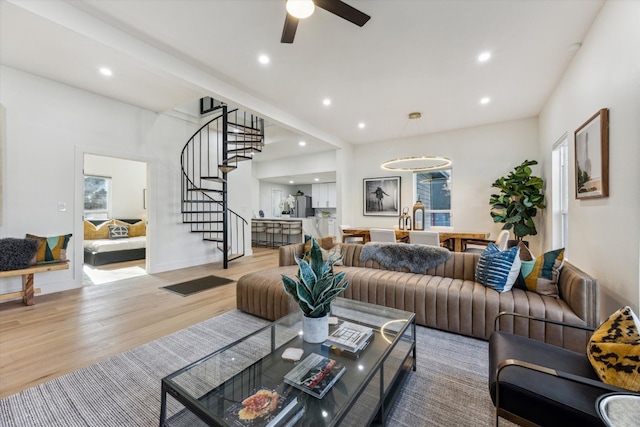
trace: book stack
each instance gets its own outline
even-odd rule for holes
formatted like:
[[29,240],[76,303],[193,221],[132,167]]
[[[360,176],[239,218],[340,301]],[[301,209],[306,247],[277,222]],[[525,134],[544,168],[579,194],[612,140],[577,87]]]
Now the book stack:
[[292,388],[281,384],[277,387],[266,386],[262,388],[253,390],[251,394],[241,401],[232,405],[225,411],[224,418],[226,422],[233,426],[248,427],[287,427],[292,426],[304,415],[304,407],[298,400],[296,394],[291,392]]
[[328,338],[323,345],[329,346],[334,353],[357,359],[364,350],[369,344],[373,338],[373,332],[372,328],[346,321],[343,321],[337,328],[330,333]]
[[317,398],[322,398],[342,375],[346,369],[344,365],[334,360],[315,353],[312,353],[284,376],[284,382],[293,386]]

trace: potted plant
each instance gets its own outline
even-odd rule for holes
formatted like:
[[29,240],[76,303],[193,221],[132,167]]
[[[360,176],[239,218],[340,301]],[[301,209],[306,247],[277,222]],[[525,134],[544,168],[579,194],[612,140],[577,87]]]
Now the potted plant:
[[296,256],[295,260],[299,267],[296,281],[286,275],[282,275],[283,286],[286,293],[290,295],[298,304],[303,314],[303,340],[312,343],[322,343],[328,338],[328,320],[332,301],[343,291],[347,288],[349,282],[344,280],[345,272],[334,274],[333,265],[341,258],[329,257],[323,262],[322,252],[316,240],[313,240],[308,256],[301,259]]
[[504,223],[503,230],[512,230],[518,242],[528,235],[537,235],[537,230],[533,218],[536,216],[538,209],[545,209],[545,203],[544,195],[542,190],[544,182],[541,178],[532,175],[532,170],[530,166],[538,164],[535,160],[525,160],[521,165],[517,166],[507,176],[497,179],[491,186],[500,189],[500,194],[492,194],[490,198],[491,213],[494,223]]
[[280,206],[281,212],[283,218],[288,218],[290,215],[294,206],[295,206],[295,198],[290,193],[285,199],[280,202]]

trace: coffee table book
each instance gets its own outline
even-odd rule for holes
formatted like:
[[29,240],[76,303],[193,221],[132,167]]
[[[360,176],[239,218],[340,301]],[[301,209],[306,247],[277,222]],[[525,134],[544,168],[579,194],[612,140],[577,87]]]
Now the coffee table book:
[[367,338],[359,349],[355,351],[350,351],[334,345],[328,344],[327,342],[323,343],[323,348],[327,348],[333,354],[337,356],[347,357],[347,358],[355,360],[355,359],[359,359],[374,338],[373,334]]
[[325,342],[325,344],[335,346],[351,352],[355,352],[361,349],[365,344],[367,339],[371,336],[373,332],[372,328],[347,321],[343,321],[338,327],[329,334],[329,336]]
[[281,384],[275,388],[270,385],[257,389],[252,390],[252,393],[241,401],[232,405],[225,411],[224,419],[230,426],[247,427],[274,427],[287,425],[290,418],[295,418],[299,411],[304,409],[298,402],[297,393],[293,392],[292,388],[284,384]]
[[312,353],[284,376],[284,382],[293,386],[319,399],[325,395],[346,370],[345,366],[337,361],[315,353]]

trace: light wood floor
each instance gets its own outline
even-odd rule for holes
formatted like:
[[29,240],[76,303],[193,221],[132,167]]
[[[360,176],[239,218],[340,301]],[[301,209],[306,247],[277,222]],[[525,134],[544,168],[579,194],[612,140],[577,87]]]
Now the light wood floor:
[[24,306],[21,301],[0,303],[0,399],[91,364],[236,308],[235,283],[185,297],[160,289],[160,287],[212,274],[236,280],[246,273],[276,266],[278,262],[278,250],[254,248],[254,255],[241,258],[230,263],[227,270],[222,269],[221,264],[212,264],[122,280],[113,283],[90,286],[36,297],[34,306]]

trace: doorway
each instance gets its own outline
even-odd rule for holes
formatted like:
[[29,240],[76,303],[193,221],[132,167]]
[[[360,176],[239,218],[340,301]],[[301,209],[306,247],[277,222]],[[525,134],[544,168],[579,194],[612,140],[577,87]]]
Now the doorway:
[[148,215],[147,184],[147,162],[85,153],[83,157],[84,186],[83,197],[83,285],[98,285],[147,274],[147,251],[148,240],[146,231]]

